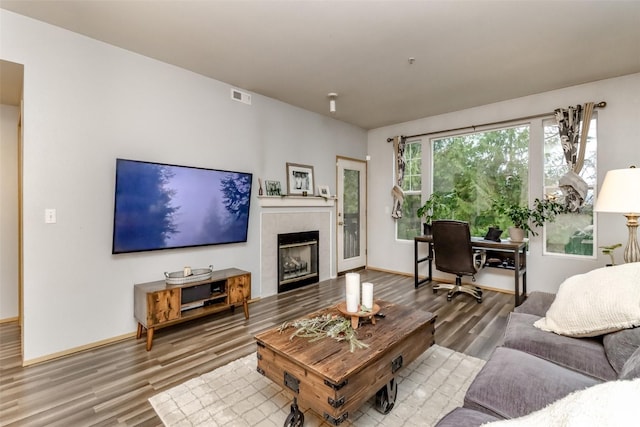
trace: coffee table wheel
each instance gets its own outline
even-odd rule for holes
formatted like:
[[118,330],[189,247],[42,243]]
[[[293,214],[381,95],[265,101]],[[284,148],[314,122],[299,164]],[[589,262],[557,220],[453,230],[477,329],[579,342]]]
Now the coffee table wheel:
[[376,403],[375,407],[377,411],[383,414],[387,414],[391,411],[394,406],[395,401],[397,396],[397,384],[394,378],[392,378],[389,383],[380,389],[376,394]]
[[297,400],[294,396],[294,400],[291,406],[291,413],[287,417],[284,424],[284,427],[302,427],[304,423],[304,415],[299,409],[297,404]]

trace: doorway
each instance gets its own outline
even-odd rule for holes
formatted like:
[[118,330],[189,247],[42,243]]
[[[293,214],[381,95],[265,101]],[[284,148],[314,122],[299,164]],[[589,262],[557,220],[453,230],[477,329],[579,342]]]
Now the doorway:
[[1,136],[0,155],[0,180],[2,184],[2,192],[0,196],[0,209],[2,209],[2,224],[0,224],[0,244],[3,254],[0,263],[0,322],[16,322],[20,328],[21,342],[23,334],[22,318],[22,268],[23,264],[22,253],[22,147],[23,105],[22,100],[24,76],[24,65],[15,63],[0,59],[0,109]]
[[366,180],[367,165],[365,161],[346,158],[337,157],[337,239],[337,269],[339,273],[361,268],[366,266],[366,244],[367,240],[366,207],[367,203]]

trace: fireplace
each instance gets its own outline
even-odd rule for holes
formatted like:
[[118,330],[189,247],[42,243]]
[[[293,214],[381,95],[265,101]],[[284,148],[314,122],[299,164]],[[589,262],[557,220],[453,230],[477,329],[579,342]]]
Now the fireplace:
[[319,282],[318,247],[319,235],[319,231],[306,231],[302,232],[279,234],[277,235],[278,247],[278,293],[298,288],[310,284]]

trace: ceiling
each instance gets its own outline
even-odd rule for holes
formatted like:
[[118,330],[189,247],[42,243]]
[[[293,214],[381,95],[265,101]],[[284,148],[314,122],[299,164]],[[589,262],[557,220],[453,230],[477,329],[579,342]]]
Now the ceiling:
[[[454,0],[406,1],[400,0],[372,1],[301,0],[293,1],[247,0],[119,1],[43,0],[20,1],[0,0],[0,7],[202,74],[234,86],[369,129],[603,79],[640,72],[640,1]],[[327,94],[337,92],[337,113],[329,114]]]

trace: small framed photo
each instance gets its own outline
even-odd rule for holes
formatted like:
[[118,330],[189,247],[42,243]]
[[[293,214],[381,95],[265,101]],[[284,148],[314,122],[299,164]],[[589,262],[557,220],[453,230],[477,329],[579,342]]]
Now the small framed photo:
[[318,188],[318,195],[326,198],[331,197],[329,187],[328,185],[319,185]]
[[265,181],[265,185],[266,195],[269,196],[280,196],[281,194],[281,185],[280,181],[266,180]]
[[313,195],[314,191],[314,177],[313,166],[304,165],[292,163],[286,163],[287,175],[287,189],[288,195]]

